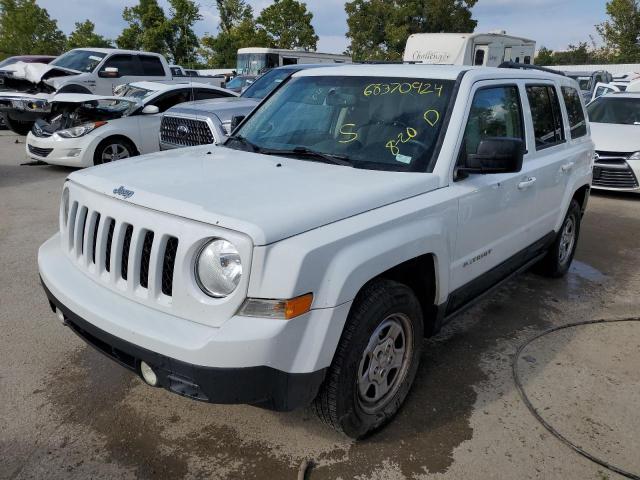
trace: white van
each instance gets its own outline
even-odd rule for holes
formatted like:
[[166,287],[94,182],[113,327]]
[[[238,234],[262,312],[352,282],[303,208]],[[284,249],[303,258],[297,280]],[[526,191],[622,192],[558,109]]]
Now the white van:
[[423,33],[410,35],[406,44],[403,60],[407,62],[413,62],[431,64],[490,66],[496,67],[505,62],[532,64],[535,54],[536,41],[518,37],[509,36],[503,32],[499,33]]

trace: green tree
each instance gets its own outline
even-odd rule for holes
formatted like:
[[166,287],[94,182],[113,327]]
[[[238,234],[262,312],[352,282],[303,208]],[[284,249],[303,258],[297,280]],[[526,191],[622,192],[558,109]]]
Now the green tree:
[[170,23],[172,34],[169,41],[169,49],[174,63],[185,65],[194,65],[196,61],[196,53],[199,46],[198,38],[193,30],[193,25],[198,21],[202,19],[198,5],[192,0],[169,0],[171,5],[170,9],[171,17]]
[[352,0],[345,3],[348,28],[347,37],[351,40],[349,50],[356,60],[396,60],[401,59],[408,36],[414,33],[441,32],[469,33],[474,31],[477,21],[472,18],[471,8],[476,4],[478,0]]
[[132,7],[125,7],[123,13],[124,20],[130,25],[124,29],[116,41],[119,48],[150,51],[164,54],[168,54],[172,35],[172,28],[157,0],[139,0],[139,4]]
[[216,0],[216,4],[220,19],[220,24],[219,29],[223,32],[229,32],[232,28],[237,27],[244,21],[249,18],[253,19],[253,12],[252,7],[246,4],[245,0]]
[[218,35],[205,35],[201,40],[200,54],[208,66],[216,68],[234,68],[236,65],[237,49],[247,47],[271,47],[271,40],[263,28],[257,26],[253,16],[253,9],[243,0],[217,0],[218,9],[221,20]]
[[109,48],[113,46],[111,41],[94,32],[95,24],[89,20],[85,20],[84,22],[75,22],[75,29],[69,36],[67,42],[67,49],[86,47],[94,47]]
[[640,62],[640,0],[610,0],[606,5],[606,11],[609,17],[608,20],[597,26],[598,33],[602,36],[606,46],[612,53],[614,60],[620,63],[635,63]]
[[62,31],[58,29],[56,20],[51,19],[46,9],[39,7],[34,0],[0,0],[0,55],[5,56],[24,54],[44,54],[57,55],[65,51],[66,38]]
[[554,53],[551,49],[541,46],[541,48],[539,49],[535,58],[535,63],[542,66],[549,65],[554,65]]
[[315,50],[317,45],[318,37],[315,32],[314,28],[311,24],[313,14],[307,10],[306,4],[295,0],[274,0],[274,3],[264,9],[257,18],[257,25],[262,26],[271,39],[272,45],[277,48],[289,49],[300,48]]

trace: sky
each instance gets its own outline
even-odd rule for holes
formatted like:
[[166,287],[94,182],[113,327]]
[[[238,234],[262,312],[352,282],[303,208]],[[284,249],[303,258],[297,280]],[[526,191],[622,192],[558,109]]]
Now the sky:
[[[479,0],[473,10],[474,18],[478,20],[477,32],[486,32],[497,29],[506,31],[510,34],[536,40],[538,48],[543,46],[556,50],[566,49],[567,45],[589,40],[590,34],[599,40],[594,26],[606,19],[605,8],[606,0]],[[60,28],[67,34],[73,30],[75,22],[89,19],[95,23],[97,33],[115,39],[126,24],[122,19],[122,11],[125,6],[138,4],[137,0],[101,0],[97,2],[90,0],[37,0],[38,4],[48,10],[51,17],[57,20]],[[349,45],[345,35],[347,30],[344,0],[306,0],[307,7],[314,15],[312,23],[320,38],[317,50],[321,52],[341,53]],[[203,20],[195,26],[196,34],[216,33],[219,21],[214,0],[199,0]],[[262,9],[273,2],[266,0],[248,0],[257,15]],[[159,0],[160,4],[168,11],[168,1]]]

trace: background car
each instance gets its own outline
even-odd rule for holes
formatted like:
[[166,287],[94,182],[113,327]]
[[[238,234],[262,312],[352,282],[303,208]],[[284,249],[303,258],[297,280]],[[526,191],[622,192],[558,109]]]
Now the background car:
[[51,164],[82,167],[105,163],[159,150],[159,130],[162,112],[177,104],[194,99],[210,99],[236,96],[233,92],[216,87],[190,82],[178,84],[169,84],[154,82],[137,82],[124,85],[117,90],[117,96],[100,96],[84,94],[58,94],[50,101],[53,110],[47,120],[39,119],[27,137],[27,153],[32,159]]
[[178,105],[167,111],[163,117],[160,132],[160,150],[212,143],[218,144],[224,142],[234,127],[233,121],[239,122],[247,115],[270,93],[293,74],[301,70],[312,68],[339,66],[341,64],[298,64],[284,66],[272,69],[256,79],[239,97],[186,103]]
[[638,181],[640,177],[640,93],[633,93],[626,92],[609,94],[599,97],[587,106],[591,127],[591,133],[596,149],[596,156],[593,172],[593,189],[600,189],[640,193],[640,187]]

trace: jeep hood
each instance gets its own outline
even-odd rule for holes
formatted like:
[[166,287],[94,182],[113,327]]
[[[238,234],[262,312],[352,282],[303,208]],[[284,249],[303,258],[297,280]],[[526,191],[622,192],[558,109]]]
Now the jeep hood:
[[16,62],[1,69],[10,72],[13,79],[23,79],[37,85],[40,81],[54,77],[74,75],[82,73],[78,71],[49,64],[39,63]]
[[303,232],[436,189],[438,185],[438,177],[433,174],[364,170],[296,159],[264,155],[205,145],[205,146],[161,152],[75,172],[70,175],[70,181],[80,184],[97,192],[148,208],[245,233],[251,237],[255,245],[266,245]]

